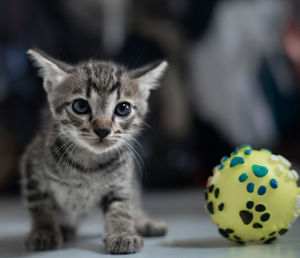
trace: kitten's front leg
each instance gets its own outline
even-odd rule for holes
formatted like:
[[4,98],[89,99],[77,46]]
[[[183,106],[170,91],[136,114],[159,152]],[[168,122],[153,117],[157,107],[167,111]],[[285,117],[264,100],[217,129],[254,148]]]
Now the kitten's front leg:
[[29,210],[32,222],[32,227],[31,231],[27,237],[25,244],[28,250],[37,251],[50,250],[58,248],[62,244],[63,240],[61,232],[57,221],[53,203],[49,196],[45,193],[39,192],[34,192],[36,193],[27,196],[27,201],[29,206]]
[[143,247],[143,238],[136,233],[134,219],[134,218],[129,200],[124,200],[117,198],[111,198],[109,202],[106,202],[103,208],[105,215],[105,222],[103,239],[105,246],[106,250],[110,253],[115,254],[125,254],[134,253],[140,251]]

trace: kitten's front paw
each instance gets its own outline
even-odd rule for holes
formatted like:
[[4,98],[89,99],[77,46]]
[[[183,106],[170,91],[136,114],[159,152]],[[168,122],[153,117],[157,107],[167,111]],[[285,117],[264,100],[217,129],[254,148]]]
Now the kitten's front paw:
[[62,243],[62,235],[58,232],[47,230],[35,230],[37,231],[32,231],[28,236],[25,243],[27,249],[31,251],[40,251],[57,249]]
[[120,233],[122,234],[111,234],[106,236],[103,241],[104,241],[105,247],[108,252],[112,254],[126,254],[135,253],[139,251],[143,248],[143,239],[141,236],[132,234],[124,233]]
[[163,236],[166,235],[169,229],[168,224],[161,220],[158,220],[149,218],[145,218],[143,219],[142,219],[137,222],[136,229],[139,234],[145,237]]

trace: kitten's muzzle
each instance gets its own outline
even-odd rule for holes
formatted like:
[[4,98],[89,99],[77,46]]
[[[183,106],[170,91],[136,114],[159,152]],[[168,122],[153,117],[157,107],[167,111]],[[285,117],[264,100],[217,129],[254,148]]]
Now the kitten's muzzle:
[[105,138],[105,137],[111,133],[111,130],[108,128],[95,127],[94,130],[94,131],[99,137],[101,139]]

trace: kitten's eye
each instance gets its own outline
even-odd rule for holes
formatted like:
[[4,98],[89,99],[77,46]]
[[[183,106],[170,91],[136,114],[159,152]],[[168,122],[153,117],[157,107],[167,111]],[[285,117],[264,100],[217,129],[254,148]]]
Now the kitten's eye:
[[119,104],[118,104],[115,109],[115,114],[119,116],[128,116],[131,112],[131,107],[129,103],[127,102],[123,102]]
[[82,99],[77,99],[75,100],[74,101],[72,107],[74,112],[78,114],[88,114],[90,112],[90,108],[88,102],[86,100]]

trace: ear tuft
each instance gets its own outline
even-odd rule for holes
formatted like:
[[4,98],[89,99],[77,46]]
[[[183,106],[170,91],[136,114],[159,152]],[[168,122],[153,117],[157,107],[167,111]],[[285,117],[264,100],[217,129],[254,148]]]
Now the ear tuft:
[[66,68],[70,66],[64,64],[61,62],[56,60],[37,50],[30,49],[26,52],[28,53],[29,57],[33,62],[35,66],[39,68],[39,74],[44,80],[44,86],[46,91],[50,91],[52,89],[51,88],[55,87],[61,83],[67,76],[68,75],[67,71],[68,70],[63,68]]
[[129,72],[129,76],[134,79],[143,87],[147,88],[148,90],[155,89],[158,87],[159,83],[158,83],[161,78],[165,72],[168,66],[168,62],[164,60],[162,61],[154,62],[148,65],[133,71]]

